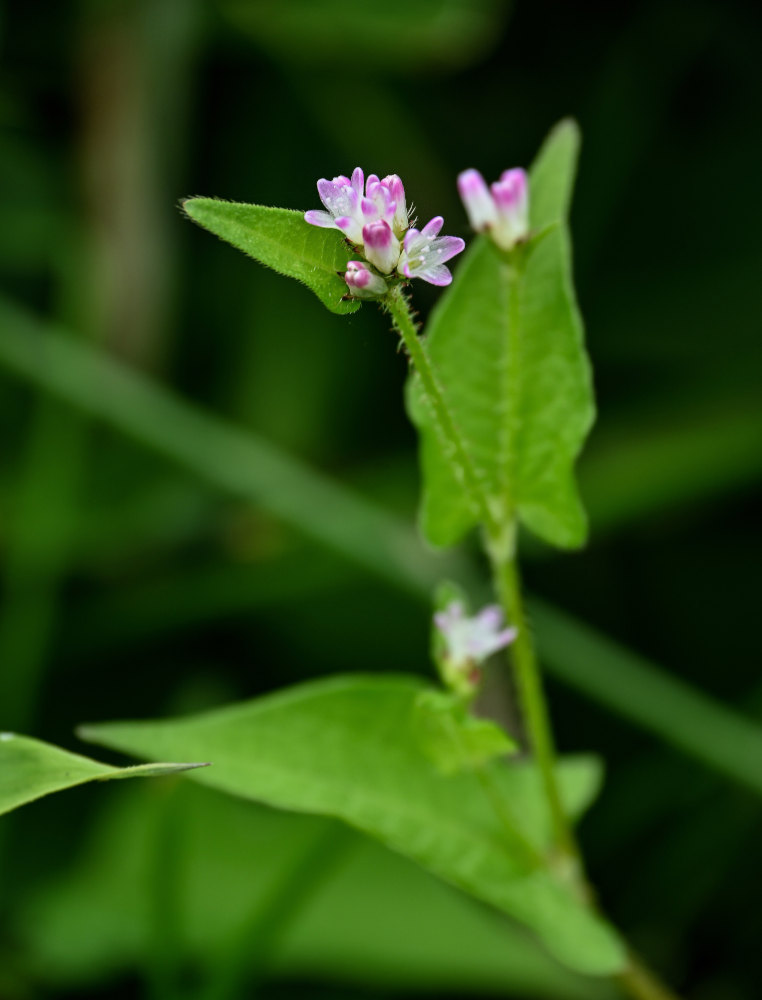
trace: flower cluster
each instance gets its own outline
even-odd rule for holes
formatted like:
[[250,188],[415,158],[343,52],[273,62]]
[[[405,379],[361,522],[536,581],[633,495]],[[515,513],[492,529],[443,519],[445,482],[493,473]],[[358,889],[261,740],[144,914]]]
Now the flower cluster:
[[526,172],[519,167],[503,172],[500,179],[488,187],[482,175],[475,169],[466,170],[458,176],[458,188],[472,228],[478,232],[487,232],[501,250],[510,250],[529,235],[529,213],[528,180]]
[[516,639],[518,632],[516,628],[503,628],[503,613],[498,605],[489,605],[472,617],[466,616],[462,601],[454,600],[444,609],[434,615],[434,623],[444,639],[445,650],[441,666],[443,679],[448,686],[457,692],[467,695],[474,693],[479,684],[481,663],[495,652],[507,646]]
[[443,223],[442,217],[435,217],[421,231],[411,226],[402,182],[397,175],[390,175],[381,180],[375,175],[369,175],[366,183],[362,169],[357,167],[350,178],[341,175],[331,180],[321,179],[316,186],[325,209],[305,212],[305,220],[312,225],[338,229],[357,250],[363,253],[365,261],[351,261],[344,277],[352,294],[364,298],[378,298],[388,290],[388,282],[395,273],[406,278],[418,278],[439,286],[449,285],[453,277],[444,263],[464,249],[465,242],[457,237],[439,236]]

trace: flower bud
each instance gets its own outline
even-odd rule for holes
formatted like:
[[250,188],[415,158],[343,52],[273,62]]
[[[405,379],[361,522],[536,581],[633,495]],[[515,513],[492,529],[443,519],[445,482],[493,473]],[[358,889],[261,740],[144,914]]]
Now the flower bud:
[[392,199],[395,205],[395,210],[393,218],[392,227],[394,232],[397,237],[401,238],[408,228],[409,222],[404,187],[402,182],[398,175],[395,174],[386,176],[381,183],[389,190]]
[[482,232],[497,222],[497,212],[495,204],[485,181],[481,174],[476,169],[470,169],[460,174],[457,181],[458,189],[466,211],[472,229],[477,232]]
[[386,293],[388,286],[382,277],[371,270],[365,262],[351,261],[347,264],[347,268],[344,278],[353,297],[370,299],[380,297]]
[[491,185],[491,192],[497,209],[498,221],[493,230],[493,237],[499,246],[507,250],[528,236],[529,228],[528,180],[524,170],[520,168],[504,171],[499,181]]
[[362,232],[365,256],[370,263],[383,273],[387,274],[393,271],[400,257],[400,243],[387,222],[382,219],[364,226]]
[[472,228],[478,232],[488,232],[497,246],[504,250],[510,250],[529,235],[529,217],[528,180],[526,172],[519,167],[503,172],[500,179],[488,188],[482,176],[478,171],[471,169],[459,174],[458,187]]

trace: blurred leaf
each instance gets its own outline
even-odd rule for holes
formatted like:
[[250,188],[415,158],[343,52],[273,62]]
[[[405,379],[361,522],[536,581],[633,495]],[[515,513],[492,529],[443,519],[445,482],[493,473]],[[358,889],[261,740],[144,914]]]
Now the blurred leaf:
[[[616,933],[576,898],[570,889],[547,870],[533,867],[532,861],[509,840],[478,779],[474,775],[443,776],[433,768],[417,742],[413,724],[415,700],[425,687],[410,678],[388,676],[383,678],[344,677],[300,686],[272,696],[185,719],[154,722],[110,723],[81,727],[84,738],[143,756],[204,752],[216,765],[199,779],[222,790],[283,808],[334,816],[374,836],[455,885],[502,910],[532,928],[556,957],[576,970],[590,974],[613,974],[625,959]],[[528,763],[507,768],[492,764],[489,772],[513,827],[540,855],[551,846],[550,822],[538,775]],[[586,760],[563,765],[558,772],[570,812],[577,815],[599,782],[599,771]]]
[[518,746],[503,729],[490,720],[474,717],[467,710],[459,696],[436,690],[427,690],[420,693],[414,704],[414,730],[419,743],[426,755],[444,775],[448,775],[476,769],[496,758],[516,751]]
[[356,301],[342,301],[348,293],[346,283],[337,275],[337,271],[344,270],[353,253],[337,230],[316,227],[304,221],[303,213],[291,210],[229,202],[210,198],[192,198],[183,202],[183,209],[192,220],[255,259],[282,274],[296,279],[308,286],[333,313],[342,314],[354,313],[361,305]]
[[32,738],[12,733],[0,733],[0,815],[51,793],[95,780],[109,780],[122,778],[159,776],[206,766],[200,763],[159,763],[118,768],[104,764]]
[[434,67],[451,70],[475,61],[498,40],[508,4],[503,0],[417,0],[414,4],[401,0],[385,0],[384,5],[364,4],[349,8],[340,0],[259,0],[254,4],[239,0],[228,0],[221,5],[236,26],[251,36],[258,44],[299,63],[327,64],[332,67],[350,61],[367,71],[371,67],[387,71],[406,68],[419,73]]
[[[500,524],[508,526],[516,515],[539,536],[560,547],[578,547],[586,537],[586,522],[573,475],[574,462],[594,417],[590,372],[571,280],[570,247],[566,221],[579,143],[577,125],[568,120],[554,128],[532,167],[530,186],[531,224],[536,236],[508,262],[485,237],[478,239],[457,271],[456,279],[431,316],[426,341],[430,360],[491,510]],[[477,514],[443,450],[417,374],[410,375],[407,398],[411,417],[421,433],[421,458],[424,481],[422,524],[427,538],[435,545],[451,545],[477,523]]]
[[[306,907],[296,914],[270,961],[275,975],[328,979],[361,987],[442,992],[451,991],[579,1000],[610,996],[608,984],[580,978],[550,960],[521,929],[499,918],[398,855],[363,836],[346,829],[343,860]],[[26,965],[37,982],[83,986],[142,965],[149,948],[152,853],[167,801],[152,788],[138,786],[112,800],[88,836],[74,865],[27,896],[14,932]],[[246,927],[251,915],[266,909],[271,890],[295,864],[305,845],[333,821],[265,808],[185,782],[173,789],[173,801],[184,836],[176,846],[181,867],[182,907],[181,949],[187,960],[206,970],[226,953],[227,943]],[[249,966],[253,971],[257,957],[252,951]]]

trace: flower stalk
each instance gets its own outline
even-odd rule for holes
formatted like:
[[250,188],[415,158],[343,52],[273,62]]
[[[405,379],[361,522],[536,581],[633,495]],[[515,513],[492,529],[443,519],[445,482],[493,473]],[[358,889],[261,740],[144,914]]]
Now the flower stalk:
[[518,693],[529,744],[540,774],[553,825],[555,846],[564,870],[571,870],[573,882],[579,889],[583,878],[583,863],[575,837],[563,806],[556,777],[555,762],[556,756],[550,719],[539,666],[524,609],[518,569],[514,558],[498,560],[493,558],[492,563],[495,587],[507,618],[518,631],[511,648],[511,656]]
[[500,528],[491,511],[464,443],[454,421],[427,354],[425,340],[420,338],[412,316],[409,303],[400,286],[394,286],[382,301],[391,315],[394,326],[401,338],[408,355],[420,378],[426,398],[432,410],[443,445],[452,459],[456,473],[472,505],[489,532],[497,534]]
[[[344,277],[353,297],[374,298],[388,311],[417,375],[445,452],[483,530],[484,546],[491,564],[495,589],[510,628],[499,632],[503,620],[492,607],[471,619],[465,618],[462,609],[451,603],[435,620],[447,647],[441,668],[444,682],[457,694],[469,702],[479,681],[472,672],[488,654],[511,643],[511,658],[529,746],[539,772],[553,828],[554,850],[546,857],[535,856],[535,863],[552,870],[587,907],[597,910],[594,891],[586,878],[582,856],[563,804],[556,774],[556,754],[541,674],[524,609],[515,550],[516,515],[512,503],[498,513],[492,507],[429,358],[425,338],[420,337],[403,287],[404,279],[419,277],[435,285],[448,285],[453,278],[443,263],[464,248],[462,239],[438,236],[444,221],[437,216],[419,231],[410,224],[401,181],[395,174],[381,181],[372,174],[366,185],[359,167],[350,178],[322,179],[317,188],[327,211],[306,213],[308,223],[340,229],[364,260],[351,262]],[[466,171],[459,177],[459,188],[473,229],[486,233],[505,256],[529,238],[528,181],[525,171],[517,168],[506,172],[489,188],[477,170]],[[633,1000],[679,1000],[631,951],[625,969],[612,978]],[[478,774],[511,839],[516,832],[484,768]],[[514,296],[508,306],[512,313],[518,306]]]

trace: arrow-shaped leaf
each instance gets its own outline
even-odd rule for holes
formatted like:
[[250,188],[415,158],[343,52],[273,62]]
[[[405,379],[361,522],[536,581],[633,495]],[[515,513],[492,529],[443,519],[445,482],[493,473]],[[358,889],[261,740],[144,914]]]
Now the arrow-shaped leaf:
[[0,733],[0,815],[51,793],[96,780],[159,776],[205,766],[201,763],[158,763],[125,767],[114,767],[68,751],[36,739],[12,733]]
[[354,313],[359,307],[358,301],[343,301],[349,288],[336,272],[344,270],[353,253],[337,230],[320,228],[306,223],[302,213],[291,210],[232,202],[209,198],[195,197],[182,202],[184,210],[192,220],[263,264],[282,274],[296,279],[308,286],[333,313],[342,314]]

